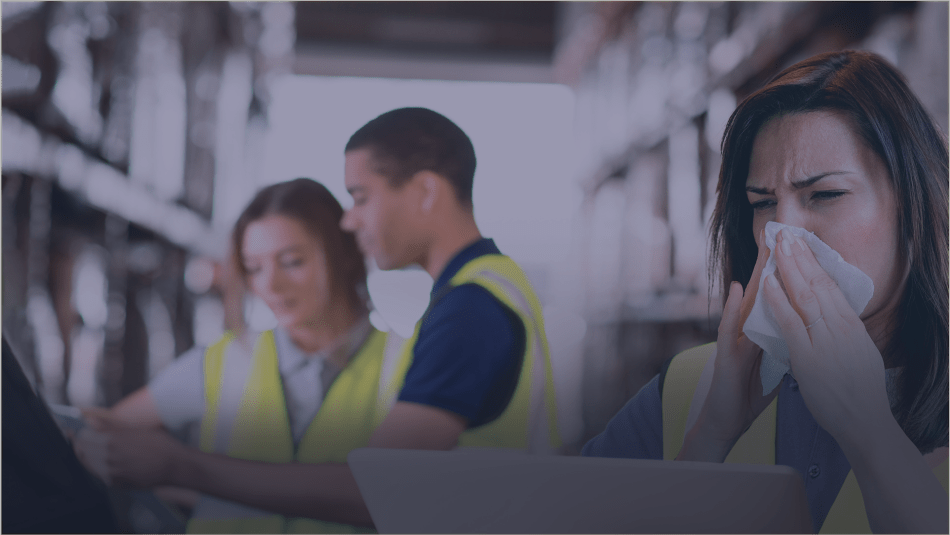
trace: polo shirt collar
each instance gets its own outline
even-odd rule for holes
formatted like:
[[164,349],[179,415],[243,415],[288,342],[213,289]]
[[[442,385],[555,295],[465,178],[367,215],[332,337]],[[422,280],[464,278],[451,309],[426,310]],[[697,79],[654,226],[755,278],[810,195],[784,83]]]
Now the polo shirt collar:
[[446,265],[434,284],[430,295],[430,299],[434,298],[448,283],[458,272],[464,265],[478,257],[490,254],[502,254],[491,238],[481,238],[464,248],[453,257]]
[[371,325],[367,319],[363,318],[346,334],[340,344],[317,352],[309,353],[302,350],[294,344],[286,330],[279,326],[274,329],[274,335],[278,356],[278,367],[281,375],[288,375],[312,362],[319,362],[323,365],[332,365],[332,356],[341,352],[347,362],[361,348],[371,331]]

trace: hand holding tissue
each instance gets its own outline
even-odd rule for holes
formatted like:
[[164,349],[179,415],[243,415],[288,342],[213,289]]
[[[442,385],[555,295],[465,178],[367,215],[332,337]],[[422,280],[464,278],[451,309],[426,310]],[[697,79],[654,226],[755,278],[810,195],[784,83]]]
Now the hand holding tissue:
[[823,242],[814,234],[804,229],[775,222],[768,222],[765,227],[765,244],[771,252],[758,283],[758,289],[753,306],[742,329],[747,338],[763,349],[760,371],[763,393],[769,393],[778,385],[785,373],[790,373],[788,345],[784,339],[771,307],[766,301],[763,288],[769,275],[776,272],[776,236],[782,229],[786,229],[799,238],[810,248],[821,266],[838,286],[851,308],[859,315],[863,312],[874,292],[874,284],[870,277],[854,266],[844,261],[840,254]]

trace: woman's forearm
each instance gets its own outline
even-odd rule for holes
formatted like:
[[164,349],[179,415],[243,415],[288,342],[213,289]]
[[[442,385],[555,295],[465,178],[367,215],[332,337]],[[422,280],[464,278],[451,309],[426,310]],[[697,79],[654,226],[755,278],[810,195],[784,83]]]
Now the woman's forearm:
[[112,421],[129,427],[152,428],[161,428],[163,423],[148,386],[144,386],[120,401],[107,412]]
[[687,432],[683,445],[676,458],[678,460],[722,463],[729,453],[736,441],[728,442],[712,439],[707,436],[703,435],[697,426],[695,426]]
[[182,448],[176,456],[169,478],[169,484],[194,489],[200,492],[280,514],[371,527],[372,521],[352,474],[346,464],[269,463],[236,459],[221,455],[209,454],[190,448]]
[[886,423],[878,423],[875,428],[856,436],[863,436],[863,440],[843,438],[839,441],[851,465],[861,490],[871,529],[877,533],[948,533],[948,494],[924,458],[893,419]]

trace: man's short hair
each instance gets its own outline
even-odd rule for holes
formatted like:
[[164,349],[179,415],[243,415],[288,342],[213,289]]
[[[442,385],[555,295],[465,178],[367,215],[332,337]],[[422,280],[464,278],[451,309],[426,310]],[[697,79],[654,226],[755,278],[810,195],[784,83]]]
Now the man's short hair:
[[476,160],[473,146],[468,136],[454,123],[443,115],[425,108],[399,108],[385,113],[368,122],[351,136],[345,148],[345,152],[366,148],[370,149],[377,172],[387,177],[391,186],[400,187],[419,171],[430,171],[445,177],[452,186],[458,199],[463,205],[471,206],[473,182]]

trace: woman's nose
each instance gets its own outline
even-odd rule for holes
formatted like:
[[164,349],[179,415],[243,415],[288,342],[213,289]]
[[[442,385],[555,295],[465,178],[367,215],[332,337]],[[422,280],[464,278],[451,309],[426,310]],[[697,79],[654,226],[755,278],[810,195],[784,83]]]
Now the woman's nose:
[[264,270],[264,286],[268,291],[273,292],[280,290],[283,282],[280,270],[275,267],[271,267]]
[[778,202],[775,221],[787,225],[794,227],[806,228],[808,224],[808,219],[804,209],[791,199],[784,202]]

